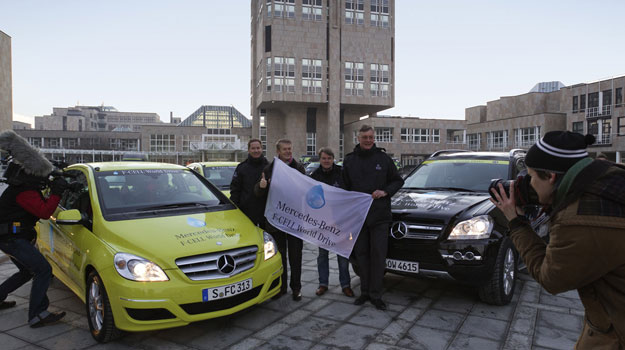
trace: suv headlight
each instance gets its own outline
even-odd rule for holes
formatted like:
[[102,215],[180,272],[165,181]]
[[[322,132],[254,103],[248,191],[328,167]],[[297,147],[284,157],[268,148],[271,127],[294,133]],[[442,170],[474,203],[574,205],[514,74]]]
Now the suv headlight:
[[117,253],[114,258],[114,264],[117,271],[124,278],[135,281],[151,282],[154,281],[168,281],[169,279],[163,270],[156,264],[146,259],[127,253]]
[[488,238],[493,228],[493,221],[491,217],[487,215],[483,215],[472,218],[468,220],[462,221],[455,225],[448,239],[481,239]]
[[275,255],[277,250],[277,245],[273,237],[268,233],[263,231],[264,243],[264,260],[268,260],[269,259]]

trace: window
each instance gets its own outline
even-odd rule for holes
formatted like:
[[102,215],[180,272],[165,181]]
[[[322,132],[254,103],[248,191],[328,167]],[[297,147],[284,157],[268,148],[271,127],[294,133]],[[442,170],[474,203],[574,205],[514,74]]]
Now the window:
[[586,108],[586,96],[587,95],[584,94],[580,95],[580,100],[579,98],[580,106],[580,111],[584,111]]
[[342,159],[343,159],[344,155],[344,133],[342,132],[340,133],[339,144],[339,158]]
[[[276,57],[271,58],[267,58],[266,74],[267,80],[266,92],[272,91],[293,93],[295,92],[295,58]],[[273,79],[270,78],[273,71]]]
[[316,155],[316,133],[312,132],[308,132],[306,138],[307,155]]
[[602,96],[603,94],[603,101],[602,105],[604,106],[608,106],[612,104],[612,91],[611,89],[609,90],[604,90]]
[[468,146],[470,150],[480,150],[480,134],[478,133],[474,134],[467,134]]
[[599,93],[597,92],[593,93],[589,93],[588,96],[588,107],[590,108],[594,108],[598,107],[599,103]]
[[489,150],[494,149],[505,149],[507,146],[507,138],[508,134],[507,130],[501,130],[499,131],[495,131],[487,133],[487,146]]
[[364,96],[364,63],[345,62],[345,91],[346,95],[351,96]]
[[376,126],[375,131],[375,142],[384,142],[388,143],[393,142],[393,128],[377,128]]
[[201,142],[203,136],[199,135],[182,135],[182,152],[186,152],[191,150],[191,144],[194,142]]
[[440,143],[440,129],[431,129],[431,142],[434,143]]
[[150,152],[175,152],[175,135],[171,134],[150,134]]
[[517,147],[529,147],[537,142],[540,135],[540,126],[535,126],[537,127],[533,127],[525,128],[515,129],[515,143]]
[[290,18],[295,18],[295,0],[267,0],[267,16],[270,17],[281,18],[279,17]]
[[[429,140],[429,129],[419,128],[401,128],[401,134],[400,138],[402,143],[427,143]],[[438,133],[438,129],[434,129],[437,131]]]
[[271,52],[271,26],[265,26],[265,52]]
[[[618,135],[623,136],[621,135],[625,135],[625,117],[619,117],[618,120]],[[32,145],[32,142],[31,143]]]
[[615,93],[615,104],[616,106],[620,106],[623,102],[623,94],[622,92],[623,88],[616,88]]
[[597,119],[599,120],[589,121],[588,124],[588,133],[595,135],[596,139],[596,145],[607,144],[611,144],[611,119]]
[[581,133],[579,134],[584,134],[584,123],[582,122],[573,122],[572,125],[572,132]]
[[345,24],[353,24],[364,25],[364,0],[345,0]]
[[44,144],[46,148],[59,148],[60,144],[60,139],[58,138],[45,138],[44,140]]
[[575,113],[578,111],[578,101],[579,97],[577,96],[573,96],[572,103],[572,112]]
[[389,27],[389,0],[371,0],[371,25],[385,28]]
[[387,97],[389,90],[389,65],[385,64],[370,64],[371,74],[371,81],[370,86],[371,92],[371,96]]
[[267,134],[265,121],[266,117],[266,110],[261,108],[260,113],[260,126],[259,134],[263,150],[263,154],[266,155],[267,145]]
[[321,94],[322,65],[321,60],[309,59],[302,59],[302,87],[303,93],[317,94]]
[[322,0],[302,0],[302,17],[304,20],[317,21],[322,21]]

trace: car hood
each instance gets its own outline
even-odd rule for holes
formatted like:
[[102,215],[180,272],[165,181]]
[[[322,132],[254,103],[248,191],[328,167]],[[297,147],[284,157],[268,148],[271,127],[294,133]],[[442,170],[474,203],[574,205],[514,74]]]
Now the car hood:
[[415,190],[402,190],[393,196],[391,204],[393,213],[397,215],[402,215],[438,220],[448,223],[451,218],[459,215],[470,210],[471,212],[482,211],[477,208],[482,208],[484,204],[489,204],[488,199],[490,196],[486,193],[447,191]]
[[131,253],[155,262],[165,269],[176,269],[175,260],[179,258],[249,246],[253,245],[259,248],[258,252],[262,254],[263,240],[262,231],[258,228],[238,210],[229,210],[224,211],[140,219],[104,222],[102,230],[95,230],[101,232],[102,238],[117,252]]

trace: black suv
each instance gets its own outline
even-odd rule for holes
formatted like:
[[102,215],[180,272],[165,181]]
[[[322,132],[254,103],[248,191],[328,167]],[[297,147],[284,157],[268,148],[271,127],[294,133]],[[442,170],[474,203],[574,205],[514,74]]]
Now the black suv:
[[513,180],[525,169],[525,150],[513,150],[508,152],[441,151],[435,153],[405,178],[405,184],[392,198],[393,223],[390,231],[386,270],[394,273],[444,278],[477,286],[480,298],[485,302],[497,305],[504,305],[509,303],[514,293],[518,259],[518,254],[507,236],[507,219],[489,200],[488,189],[493,179]]

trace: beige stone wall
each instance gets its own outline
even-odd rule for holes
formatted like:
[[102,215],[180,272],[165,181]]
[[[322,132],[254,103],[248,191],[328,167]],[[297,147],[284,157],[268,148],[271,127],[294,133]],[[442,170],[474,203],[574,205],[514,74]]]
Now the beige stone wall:
[[11,51],[11,37],[0,31],[0,130],[12,129],[13,112],[12,101],[12,74]]

